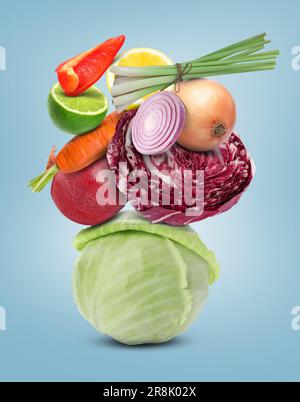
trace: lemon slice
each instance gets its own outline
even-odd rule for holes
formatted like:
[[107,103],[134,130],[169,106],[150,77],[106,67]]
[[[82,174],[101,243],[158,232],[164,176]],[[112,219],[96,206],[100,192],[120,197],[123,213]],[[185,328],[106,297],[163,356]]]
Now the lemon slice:
[[[157,50],[150,48],[133,48],[119,55],[111,66],[141,67],[149,66],[170,65],[174,64],[171,59],[161,52]],[[108,89],[109,89],[110,93],[115,79],[115,75],[108,70],[106,77]],[[132,104],[128,109],[133,109],[139,107],[142,102],[153,94],[149,94]]]

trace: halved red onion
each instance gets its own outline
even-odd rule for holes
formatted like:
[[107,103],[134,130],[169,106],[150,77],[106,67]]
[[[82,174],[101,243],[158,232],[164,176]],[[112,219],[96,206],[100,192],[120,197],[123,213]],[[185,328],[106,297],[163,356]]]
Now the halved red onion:
[[186,111],[183,103],[175,93],[163,91],[155,94],[148,98],[139,108],[133,120],[132,127],[132,141],[137,151],[145,155],[154,155],[162,153],[169,149],[178,139],[182,131],[185,124],[185,119]]

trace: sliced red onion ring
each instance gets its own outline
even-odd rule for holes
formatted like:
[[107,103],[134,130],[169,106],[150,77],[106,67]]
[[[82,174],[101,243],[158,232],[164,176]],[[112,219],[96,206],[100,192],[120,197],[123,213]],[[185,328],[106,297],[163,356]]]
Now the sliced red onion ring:
[[184,126],[186,111],[183,102],[172,92],[163,91],[155,94],[148,98],[139,108],[133,120],[132,129],[132,141],[137,151],[144,155],[154,155],[162,153],[169,149],[178,139]]

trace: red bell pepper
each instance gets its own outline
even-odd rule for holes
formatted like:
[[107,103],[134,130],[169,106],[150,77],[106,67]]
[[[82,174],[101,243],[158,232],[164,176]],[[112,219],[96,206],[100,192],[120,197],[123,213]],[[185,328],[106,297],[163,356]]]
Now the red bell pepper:
[[96,47],[72,58],[59,65],[56,70],[58,76],[58,80],[66,95],[71,96],[76,96],[81,94],[94,84],[102,76],[112,63],[115,57],[125,41],[125,35],[121,35],[118,37],[109,39]]

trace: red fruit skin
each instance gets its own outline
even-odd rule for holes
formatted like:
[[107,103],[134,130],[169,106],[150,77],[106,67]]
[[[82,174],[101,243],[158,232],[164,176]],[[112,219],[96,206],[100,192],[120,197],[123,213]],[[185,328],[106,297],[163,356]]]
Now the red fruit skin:
[[66,95],[71,96],[77,96],[85,91],[101,78],[101,77],[109,67],[125,41],[125,36],[121,35],[117,37],[109,39],[96,47],[86,52],[80,54],[66,61],[58,66],[56,70],[58,76],[58,80]]
[[[51,194],[53,201],[62,214],[73,222],[84,225],[95,225],[100,224],[114,217],[125,205],[110,205],[102,206],[97,203],[97,193],[102,183],[96,181],[97,174],[105,169],[110,169],[105,156],[83,170],[72,173],[68,173],[58,172],[52,181]],[[117,201],[119,198],[119,193],[116,189]]]

